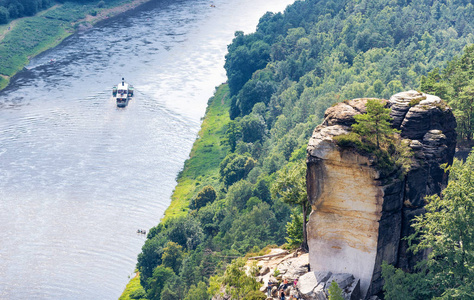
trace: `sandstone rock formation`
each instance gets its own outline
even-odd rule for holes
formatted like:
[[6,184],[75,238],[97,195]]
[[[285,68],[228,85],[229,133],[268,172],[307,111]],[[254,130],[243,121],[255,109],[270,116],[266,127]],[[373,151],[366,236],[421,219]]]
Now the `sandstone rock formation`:
[[456,137],[455,129],[456,123],[450,108],[438,97],[413,91],[409,91],[394,95],[386,102],[386,106],[391,108],[392,126],[400,130],[401,137],[409,140],[414,156],[411,169],[402,179],[396,171],[388,174],[375,168],[373,158],[368,154],[363,154],[353,148],[342,148],[336,145],[332,137],[350,132],[356,114],[364,113],[367,99],[357,99],[337,104],[326,111],[324,122],[316,128],[307,148],[308,156],[307,189],[313,211],[310,216],[308,226],[309,261],[312,271],[353,274],[355,278],[360,278],[360,289],[363,297],[368,297],[381,291],[382,286],[381,271],[381,263],[384,261],[409,270],[418,258],[407,252],[407,244],[400,240],[409,234],[410,230],[409,224],[414,216],[423,212],[424,196],[440,192],[447,179],[440,165],[451,162],[454,154]]

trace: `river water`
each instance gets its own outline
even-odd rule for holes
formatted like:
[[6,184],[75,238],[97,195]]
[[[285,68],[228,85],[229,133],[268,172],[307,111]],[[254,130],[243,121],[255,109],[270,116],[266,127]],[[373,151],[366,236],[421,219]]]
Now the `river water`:
[[[176,183],[175,179],[189,153],[198,132],[208,99],[219,84],[225,81],[224,56],[236,30],[253,31],[260,17],[267,11],[282,11],[293,0],[174,0],[154,0],[135,10],[103,22],[91,30],[71,36],[57,47],[34,58],[26,70],[16,76],[9,87],[0,93],[0,299],[117,299],[129,280],[145,237],[136,233],[137,229],[148,229],[158,223],[168,205]],[[119,82],[122,76],[135,86],[135,97],[125,109],[118,109],[111,98],[111,87]]]

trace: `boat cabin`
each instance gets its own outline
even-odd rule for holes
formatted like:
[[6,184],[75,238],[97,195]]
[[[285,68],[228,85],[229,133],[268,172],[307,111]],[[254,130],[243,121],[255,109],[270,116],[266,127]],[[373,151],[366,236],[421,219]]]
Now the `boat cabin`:
[[124,78],[122,78],[122,82],[118,84],[119,85],[113,87],[113,95],[116,99],[117,106],[120,107],[125,107],[128,103],[129,99],[133,96],[133,86],[132,86],[127,83],[125,83]]

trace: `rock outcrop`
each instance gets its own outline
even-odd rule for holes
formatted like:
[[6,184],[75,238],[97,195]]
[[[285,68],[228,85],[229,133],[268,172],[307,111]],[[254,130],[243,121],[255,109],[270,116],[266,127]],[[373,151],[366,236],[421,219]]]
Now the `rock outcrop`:
[[383,172],[374,166],[374,160],[370,155],[349,147],[342,148],[336,145],[333,137],[350,132],[356,114],[365,113],[365,105],[368,99],[357,99],[337,104],[326,111],[324,122],[316,128],[308,146],[307,171],[307,186],[309,199],[313,209],[308,222],[308,242],[310,250],[309,260],[312,272],[348,273],[359,279],[362,297],[368,297],[381,291],[382,286],[381,271],[382,260],[410,271],[416,261],[420,259],[407,252],[407,244],[401,239],[410,233],[410,222],[416,214],[423,213],[424,196],[439,193],[447,180],[446,175],[439,165],[451,162],[454,154],[456,137],[455,129],[456,123],[450,108],[438,97],[413,91],[396,94],[384,103],[391,108],[392,126],[400,130],[402,139],[409,139],[409,143],[414,155],[410,171],[402,177],[399,172]]

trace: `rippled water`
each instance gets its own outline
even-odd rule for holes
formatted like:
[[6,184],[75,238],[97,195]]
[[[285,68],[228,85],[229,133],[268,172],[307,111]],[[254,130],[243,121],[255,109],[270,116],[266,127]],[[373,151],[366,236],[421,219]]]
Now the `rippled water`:
[[[134,11],[104,22],[93,29],[70,37],[57,47],[39,56],[0,93],[0,299],[117,299],[128,281],[145,238],[135,233],[138,228],[147,229],[157,224],[169,203],[176,176],[188,155],[199,128],[207,101],[218,84],[226,79],[223,67],[226,48],[236,30],[253,31],[263,12],[281,10],[293,0],[214,0],[191,0],[161,1],[155,0]],[[125,109],[118,109],[110,96],[112,87],[123,76],[136,87],[135,97]]]

